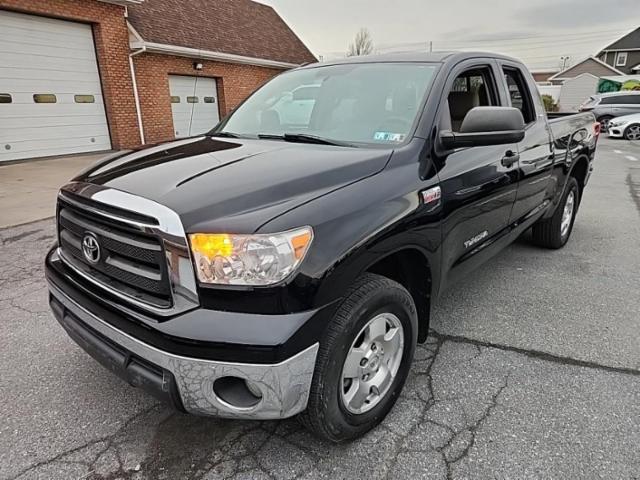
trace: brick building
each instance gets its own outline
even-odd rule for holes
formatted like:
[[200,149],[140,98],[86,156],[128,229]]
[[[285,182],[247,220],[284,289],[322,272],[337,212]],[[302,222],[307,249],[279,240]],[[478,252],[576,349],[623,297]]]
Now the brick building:
[[170,0],[0,0],[0,162],[21,159],[82,152],[127,148],[201,133],[208,130],[258,86],[281,71],[316,59],[272,7],[247,0],[192,0],[185,2]]

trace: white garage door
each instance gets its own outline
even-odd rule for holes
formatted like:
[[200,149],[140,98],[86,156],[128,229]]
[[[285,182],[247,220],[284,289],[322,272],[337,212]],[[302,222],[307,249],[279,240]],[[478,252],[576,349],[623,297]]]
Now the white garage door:
[[0,11],[0,161],[102,150],[109,150],[111,146],[95,52],[91,26],[84,24],[4,11]]
[[202,77],[170,75],[169,80],[175,138],[193,136],[208,132],[219,122],[219,115],[216,83],[215,79]]

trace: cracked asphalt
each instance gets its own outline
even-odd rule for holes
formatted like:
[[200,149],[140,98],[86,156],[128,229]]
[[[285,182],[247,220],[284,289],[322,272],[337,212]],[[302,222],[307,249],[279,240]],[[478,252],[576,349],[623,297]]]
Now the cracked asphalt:
[[292,420],[276,422],[246,422],[198,418],[176,413],[108,373],[75,345],[49,313],[42,269],[43,255],[55,238],[51,219],[0,231],[0,479],[80,480],[155,479],[312,479],[317,478],[422,479],[587,479],[640,479],[640,162],[628,158],[640,158],[640,145],[602,139],[595,172],[587,189],[570,243],[562,251],[546,251],[530,246],[524,237],[462,283],[445,293],[433,310],[431,338],[417,349],[410,376],[400,400],[385,421],[368,435],[348,445],[334,446],[317,440]]

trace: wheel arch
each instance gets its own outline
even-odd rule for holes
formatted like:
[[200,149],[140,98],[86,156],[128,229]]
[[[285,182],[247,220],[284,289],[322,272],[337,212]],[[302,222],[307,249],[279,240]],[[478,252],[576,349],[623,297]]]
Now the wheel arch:
[[568,178],[573,177],[577,180],[580,190],[580,199],[582,198],[582,194],[584,190],[588,175],[590,166],[589,161],[587,156],[581,154],[574,162],[570,170],[565,183],[565,188],[568,181]]
[[369,263],[362,273],[374,273],[385,277],[397,282],[407,289],[414,301],[418,317],[418,342],[422,343],[427,340],[430,318],[431,302],[433,287],[433,278],[432,265],[424,251],[416,246],[404,246]]

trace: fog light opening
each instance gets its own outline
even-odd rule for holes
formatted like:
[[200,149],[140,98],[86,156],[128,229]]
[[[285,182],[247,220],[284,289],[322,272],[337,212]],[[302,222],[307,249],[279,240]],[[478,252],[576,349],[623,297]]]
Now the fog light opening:
[[219,378],[213,382],[213,387],[214,393],[222,402],[233,408],[240,409],[247,409],[255,407],[262,399],[262,393],[255,383],[236,377],[228,376]]

